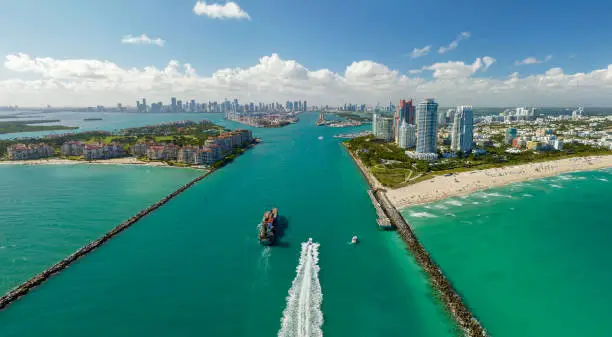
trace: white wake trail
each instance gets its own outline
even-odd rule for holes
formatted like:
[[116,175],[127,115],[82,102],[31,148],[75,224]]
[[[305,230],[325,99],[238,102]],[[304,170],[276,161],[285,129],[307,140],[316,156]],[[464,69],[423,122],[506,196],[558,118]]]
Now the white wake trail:
[[323,336],[321,328],[323,321],[323,315],[321,309],[322,293],[318,276],[319,269],[318,262],[318,252],[319,244],[310,241],[302,244],[302,248],[299,263],[296,269],[296,276],[292,283],[287,300],[287,304],[281,320],[281,328],[277,337],[319,337]]

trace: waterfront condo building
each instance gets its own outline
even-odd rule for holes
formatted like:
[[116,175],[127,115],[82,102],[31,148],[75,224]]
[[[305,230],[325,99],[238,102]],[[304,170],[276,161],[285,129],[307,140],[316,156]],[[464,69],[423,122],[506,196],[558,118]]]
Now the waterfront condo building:
[[96,143],[92,144],[85,144],[83,148],[83,158],[86,160],[109,159],[119,157],[125,154],[125,152],[119,144],[113,143],[109,144]]
[[404,120],[409,124],[415,124],[415,111],[412,100],[404,100],[402,99],[395,113],[394,120],[394,138],[396,143],[399,143],[399,130]]
[[181,147],[178,151],[177,161],[183,163],[194,163],[195,155],[197,148],[194,148],[190,146]]
[[135,144],[130,148],[130,152],[135,156],[138,157],[142,157],[146,156],[147,152],[148,144],[144,142],[139,142]]
[[15,144],[7,147],[8,160],[29,160],[36,159],[45,158],[53,156],[55,152],[53,148],[43,143],[38,144],[32,144],[28,145],[22,144]]
[[451,135],[451,151],[471,152],[473,145],[473,112],[471,106],[458,106],[455,112]]
[[373,133],[376,138],[386,141],[390,141],[394,140],[394,123],[393,125],[394,120],[392,117],[388,117],[376,114],[373,120]]
[[416,142],[416,126],[408,123],[404,120],[401,125],[398,132],[399,134],[398,145],[402,148],[411,148],[415,146]]
[[149,146],[147,150],[147,158],[150,160],[176,160],[178,155],[178,147],[172,143],[167,145],[157,145]]
[[205,147],[196,151],[194,154],[194,163],[201,165],[210,165],[221,159],[221,155],[218,147],[214,146],[215,147]]
[[437,114],[438,104],[432,99],[425,99],[418,104],[416,110],[417,139],[416,150],[417,153],[435,153],[437,148]]
[[61,147],[60,151],[63,156],[79,156],[83,155],[84,145],[84,143],[77,141],[69,141],[64,143]]

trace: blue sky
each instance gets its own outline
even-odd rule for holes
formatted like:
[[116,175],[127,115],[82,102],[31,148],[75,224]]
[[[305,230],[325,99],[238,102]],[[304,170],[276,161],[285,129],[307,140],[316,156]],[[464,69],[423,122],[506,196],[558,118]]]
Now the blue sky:
[[[152,67],[163,69],[171,59],[190,64],[202,78],[210,78],[216,70],[226,68],[248,68],[257,64],[260,58],[275,53],[284,61],[292,60],[311,71],[326,69],[345,78],[348,66],[355,62],[370,61],[397,72],[397,76],[417,77],[426,82],[406,85],[407,96],[431,95],[444,97],[443,87],[434,87],[436,80],[432,69],[410,75],[407,71],[449,62],[472,64],[478,58],[488,56],[496,61],[484,71],[477,71],[469,76],[472,81],[479,78],[505,79],[516,71],[520,78],[544,74],[551,68],[562,68],[563,74],[589,73],[597,69],[606,69],[612,58],[612,20],[608,20],[612,5],[605,1],[454,1],[353,1],[321,0],[299,1],[265,0],[240,0],[235,2],[251,19],[220,19],[194,13],[195,0],[122,0],[92,1],[58,0],[54,1],[4,0],[0,6],[0,30],[4,33],[0,43],[0,57],[22,53],[32,58],[49,58],[55,60],[95,60],[111,62],[123,69]],[[0,80],[54,80],[54,86],[80,82],[77,74],[58,79],[42,71],[18,70],[5,66],[0,69]],[[141,36],[165,40],[163,47],[152,44],[125,44],[120,41],[126,35]],[[457,38],[463,31],[470,36],[459,41],[456,48],[441,55],[438,50]],[[384,92],[385,87],[399,85],[391,80],[369,99],[400,98]],[[325,103],[334,99],[306,92],[301,88],[292,94],[302,94]],[[345,101],[359,98],[352,85],[350,90],[337,93]],[[17,91],[12,98],[0,96],[0,104],[25,104],[14,100],[22,93]],[[409,56],[414,49],[431,46],[428,54],[417,58]],[[530,57],[537,59],[537,63],[521,65],[515,63]],[[260,99],[273,99],[278,92],[271,89]],[[118,98],[133,101],[137,95],[147,95],[136,91],[130,96],[126,95]],[[29,87],[29,98],[36,89],[46,98],[45,89]],[[465,100],[478,103],[482,102],[481,93]],[[468,94],[457,92],[449,101],[455,101]],[[549,103],[530,98],[523,103],[544,104]],[[93,94],[90,98],[106,101],[111,98]],[[239,91],[225,88],[214,92],[216,94]],[[151,95],[166,93],[155,87]],[[258,79],[248,78],[251,86]]]

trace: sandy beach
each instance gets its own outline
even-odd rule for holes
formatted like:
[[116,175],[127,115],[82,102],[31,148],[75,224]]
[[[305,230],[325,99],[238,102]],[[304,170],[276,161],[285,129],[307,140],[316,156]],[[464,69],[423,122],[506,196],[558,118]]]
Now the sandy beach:
[[[163,162],[145,162],[133,157],[126,157],[122,158],[116,158],[104,160],[82,161],[54,158],[33,160],[11,161],[0,161],[0,165],[77,165],[82,164],[105,165],[138,165],[162,167],[175,167]],[[200,168],[198,167],[190,167],[193,168]],[[184,168],[183,166],[178,168]]]
[[397,209],[414,205],[431,202],[449,197],[463,195],[489,188],[502,186],[523,181],[554,176],[564,173],[576,171],[588,171],[612,167],[612,155],[562,159],[553,161],[498,168],[458,173],[451,176],[438,176],[428,180],[404,187],[388,191],[387,196]]

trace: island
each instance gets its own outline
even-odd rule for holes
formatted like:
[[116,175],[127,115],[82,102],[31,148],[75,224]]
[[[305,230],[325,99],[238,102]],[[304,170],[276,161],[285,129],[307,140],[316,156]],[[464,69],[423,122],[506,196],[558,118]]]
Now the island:
[[250,130],[228,130],[207,120],[197,121],[182,121],[132,128],[123,129],[115,133],[96,131],[57,135],[50,135],[40,138],[32,138],[16,140],[0,140],[0,157],[4,158],[4,163],[46,164],[78,162],[85,163],[116,164],[139,164],[202,168],[206,169],[221,167],[261,140],[253,138]]
[[71,130],[78,129],[78,127],[65,126],[61,125],[38,125],[36,124],[49,123],[53,123],[60,122],[60,120],[30,120],[26,121],[0,121],[0,134],[16,133],[27,132],[44,131],[67,130]]
[[226,113],[225,119],[244,124],[256,127],[271,128],[276,128],[285,126],[296,123],[298,121],[297,112],[281,113],[252,113]]

